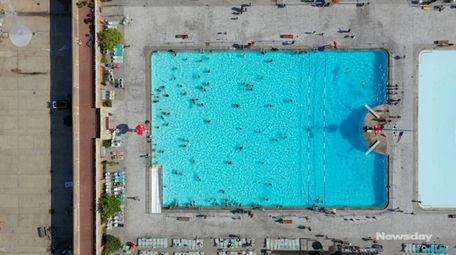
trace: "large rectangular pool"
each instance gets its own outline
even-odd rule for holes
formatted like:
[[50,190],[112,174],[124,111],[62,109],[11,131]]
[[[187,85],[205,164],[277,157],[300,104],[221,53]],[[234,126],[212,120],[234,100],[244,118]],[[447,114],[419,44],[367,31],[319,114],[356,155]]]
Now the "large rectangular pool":
[[368,148],[362,137],[362,122],[367,111],[363,104],[375,106],[386,102],[387,54],[383,51],[317,52],[171,52],[164,51],[151,54],[151,112],[153,141],[152,148],[152,164],[163,167],[163,206],[193,207],[249,207],[253,206],[295,208],[317,206],[321,207],[382,208],[387,204],[387,158],[374,152],[366,156],[365,152]]
[[419,198],[422,207],[431,208],[456,208],[456,186],[454,182],[456,179],[456,120],[453,108],[456,92],[454,65],[456,64],[456,50],[426,50],[420,53],[419,70],[419,96],[418,119],[418,133],[419,191]]

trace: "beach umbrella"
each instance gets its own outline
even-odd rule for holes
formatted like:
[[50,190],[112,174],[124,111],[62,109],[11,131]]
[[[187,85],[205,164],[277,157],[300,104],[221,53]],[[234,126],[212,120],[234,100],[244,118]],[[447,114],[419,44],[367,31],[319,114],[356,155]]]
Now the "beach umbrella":
[[375,135],[380,135],[382,133],[382,129],[381,126],[377,125],[374,125],[373,128]]
[[146,131],[146,129],[144,125],[142,124],[138,124],[135,129],[135,131],[138,135],[143,136]]
[[130,245],[130,249],[131,251],[135,251],[136,249],[136,244],[133,242],[131,242]]

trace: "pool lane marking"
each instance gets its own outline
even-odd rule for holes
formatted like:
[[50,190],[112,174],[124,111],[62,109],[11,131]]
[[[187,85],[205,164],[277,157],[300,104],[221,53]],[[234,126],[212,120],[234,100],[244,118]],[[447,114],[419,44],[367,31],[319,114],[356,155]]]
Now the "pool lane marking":
[[327,82],[327,57],[325,54],[325,60],[324,77],[323,98],[323,203],[327,202],[326,201],[326,102]]
[[307,137],[307,161],[308,167],[307,178],[308,198],[308,202],[311,202],[311,186],[310,188],[311,178],[310,174],[311,172],[311,161],[310,157],[311,141],[310,135],[311,121],[311,103],[310,105],[311,97],[311,72],[310,67],[311,65],[310,60],[310,56],[312,55],[308,55],[308,81],[307,102],[307,118],[308,116],[307,123],[306,131]]

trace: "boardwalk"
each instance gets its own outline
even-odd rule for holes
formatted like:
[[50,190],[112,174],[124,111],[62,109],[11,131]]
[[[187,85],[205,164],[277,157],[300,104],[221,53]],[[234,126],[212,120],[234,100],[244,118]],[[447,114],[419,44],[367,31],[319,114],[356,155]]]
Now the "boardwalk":
[[94,162],[95,152],[95,142],[97,127],[96,111],[94,107],[95,94],[94,76],[93,41],[86,35],[90,33],[90,27],[84,21],[91,13],[90,9],[86,7],[78,9],[78,18],[79,22],[78,26],[79,48],[78,46],[79,72],[78,81],[79,87],[79,133],[79,176],[80,180],[79,193],[79,222],[79,234],[80,250],[79,254],[93,254],[94,249],[95,217],[95,202],[94,194],[95,184],[94,180],[95,176]]

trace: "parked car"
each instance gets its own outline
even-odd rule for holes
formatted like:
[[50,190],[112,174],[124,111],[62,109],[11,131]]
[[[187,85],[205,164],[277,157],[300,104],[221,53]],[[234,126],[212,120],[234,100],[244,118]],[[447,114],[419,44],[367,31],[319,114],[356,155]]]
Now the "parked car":
[[66,100],[53,100],[51,103],[52,110],[53,109],[68,109],[69,107],[69,102]]

